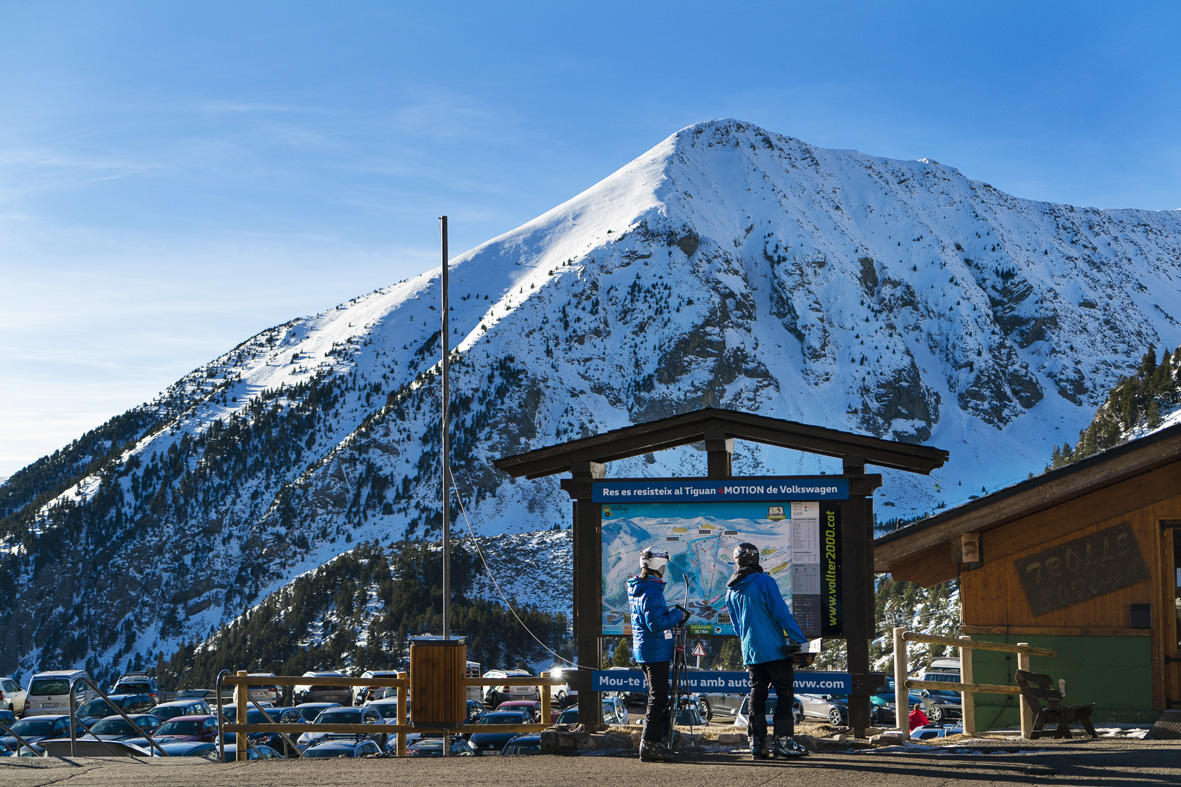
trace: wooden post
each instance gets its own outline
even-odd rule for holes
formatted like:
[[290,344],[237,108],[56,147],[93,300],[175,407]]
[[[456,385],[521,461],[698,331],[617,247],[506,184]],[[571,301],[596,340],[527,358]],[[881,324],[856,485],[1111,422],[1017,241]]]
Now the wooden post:
[[905,685],[908,673],[908,659],[905,629],[901,627],[894,627],[893,632],[896,723],[904,741],[910,739],[909,728],[909,708],[908,691]]
[[[241,725],[247,724],[248,712],[248,687],[244,682],[236,685],[234,695],[236,710],[236,724]],[[246,742],[246,733],[240,731],[235,734],[236,762],[246,762],[248,758],[248,746]],[[248,672],[244,670],[239,670],[236,675],[241,679],[247,679]]]
[[[961,692],[962,714],[962,721],[964,733],[971,736],[976,732],[974,705],[975,691],[967,690]],[[974,684],[974,679],[972,659],[972,650],[970,646],[960,647],[961,672],[960,681],[965,684]],[[971,637],[961,635],[960,639],[966,642],[971,642]]]
[[[407,723],[408,687],[408,681],[397,687],[397,695],[398,696],[396,721],[400,728],[397,733],[397,757],[403,757],[407,756],[407,738],[405,727]],[[406,681],[406,676],[404,672],[401,676]]]
[[[548,685],[539,685],[539,693],[541,704],[541,717],[540,722],[546,724],[550,724],[551,708],[551,695],[552,687]],[[539,677],[546,679],[550,678],[550,672],[541,672]]]
[[[1029,706],[1021,695],[1017,695],[1019,704],[1020,714],[1021,736],[1026,739],[1031,739],[1033,724],[1032,712]],[[1028,653],[1023,651],[1018,651],[1017,658],[1018,669],[1028,671],[1030,670],[1030,657]],[[1029,643],[1018,643],[1018,648],[1025,648],[1029,647]]]
[[593,481],[605,477],[605,464],[587,461],[574,463],[570,478],[562,481],[562,487],[573,500],[573,557],[574,579],[573,598],[574,632],[576,640],[576,658],[579,668],[571,677],[578,677],[578,720],[588,732],[597,731],[602,721],[602,708],[597,694],[592,691],[591,671],[600,669],[601,653],[599,648],[602,614],[602,572],[601,507],[592,501]]

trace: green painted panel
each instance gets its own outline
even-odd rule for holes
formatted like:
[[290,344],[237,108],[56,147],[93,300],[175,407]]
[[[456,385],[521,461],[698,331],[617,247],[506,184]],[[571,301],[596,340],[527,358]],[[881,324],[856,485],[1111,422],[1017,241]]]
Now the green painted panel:
[[[1057,658],[1031,656],[1031,671],[1049,674],[1054,681],[1066,680],[1065,702],[1072,704],[1095,703],[1093,718],[1096,722],[1152,723],[1160,714],[1152,709],[1151,637],[995,635],[975,634],[972,639],[1010,644],[1020,642],[1057,651]],[[1020,726],[1017,695],[977,694],[976,699],[976,723],[979,730]],[[1017,655],[978,650],[973,652],[974,682],[1016,686]]]

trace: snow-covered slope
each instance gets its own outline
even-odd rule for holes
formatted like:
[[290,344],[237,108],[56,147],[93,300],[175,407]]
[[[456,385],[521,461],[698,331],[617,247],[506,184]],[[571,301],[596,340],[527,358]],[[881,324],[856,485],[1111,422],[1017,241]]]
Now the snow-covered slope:
[[[568,522],[570,504],[555,479],[513,482],[492,469],[495,458],[705,406],[728,408],[947,448],[952,460],[930,479],[889,472],[876,500],[878,518],[908,517],[1021,479],[1044,467],[1052,447],[1072,438],[1147,346],[1181,343],[1181,213],[1130,210],[1108,211],[1018,200],[933,161],[891,161],[852,151],[825,150],[736,121],[716,121],[685,128],[573,200],[455,259],[451,277],[453,470],[458,500],[478,534],[524,533]],[[165,651],[178,641],[202,636],[261,597],[354,543],[435,533],[439,523],[439,274],[437,270],[262,333],[177,382],[162,398],[13,478],[0,491],[4,552],[0,582],[25,613],[18,635],[0,644],[0,671],[33,664],[106,663]],[[758,446],[738,445],[736,474],[840,471],[826,461]],[[614,464],[614,476],[703,474],[705,455],[687,448]]]

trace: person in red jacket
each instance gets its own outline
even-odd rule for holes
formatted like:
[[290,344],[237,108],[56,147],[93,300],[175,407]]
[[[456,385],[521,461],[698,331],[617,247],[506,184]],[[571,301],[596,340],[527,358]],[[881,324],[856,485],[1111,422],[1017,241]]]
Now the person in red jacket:
[[912,731],[918,727],[928,724],[929,720],[923,711],[920,705],[916,704],[909,715],[909,730]]

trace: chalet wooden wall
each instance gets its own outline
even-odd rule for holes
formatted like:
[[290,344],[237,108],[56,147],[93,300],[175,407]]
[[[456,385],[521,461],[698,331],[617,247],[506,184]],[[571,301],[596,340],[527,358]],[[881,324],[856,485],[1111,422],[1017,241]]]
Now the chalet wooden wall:
[[[1173,578],[1161,576],[1158,556],[1161,552],[1160,520],[1181,518],[1181,464],[1174,464],[982,533],[983,567],[961,573],[961,594],[965,632],[996,633],[1018,629],[1027,633],[1148,635],[1148,629],[1133,629],[1129,611],[1132,604],[1152,604],[1154,616],[1160,614],[1160,586]],[[1149,572],[1148,581],[1035,617],[1031,610],[1015,562],[1045,549],[1125,523],[1129,523]]]

